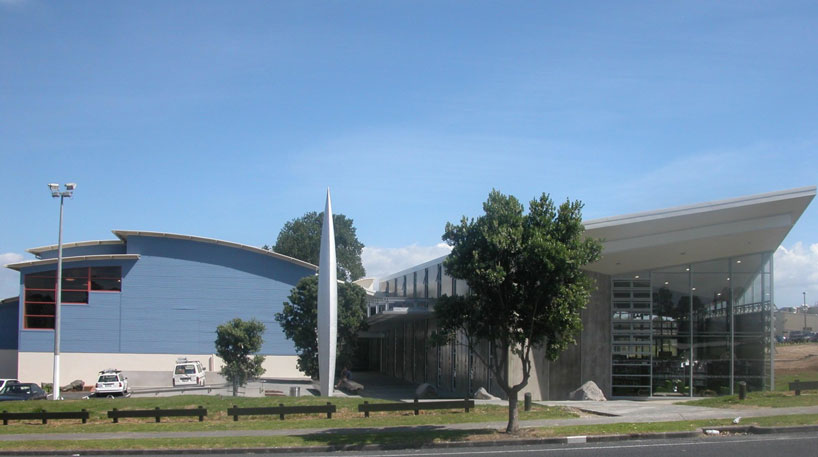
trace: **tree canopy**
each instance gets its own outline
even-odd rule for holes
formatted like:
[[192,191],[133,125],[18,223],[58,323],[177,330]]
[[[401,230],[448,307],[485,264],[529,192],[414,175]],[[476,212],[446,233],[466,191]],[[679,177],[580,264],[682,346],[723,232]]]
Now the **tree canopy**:
[[[586,304],[593,286],[592,280],[581,270],[583,266],[598,259],[601,252],[600,241],[584,237],[581,214],[582,202],[565,201],[558,208],[546,194],[530,202],[527,215],[518,199],[493,190],[483,205],[484,214],[476,219],[463,218],[459,224],[447,223],[443,240],[452,246],[452,252],[444,262],[448,275],[467,281],[470,292],[467,296],[443,297],[436,302],[435,313],[439,324],[440,336],[449,337],[459,330],[464,334],[471,350],[489,369],[509,399],[509,415],[508,432],[518,432],[517,398],[520,391],[527,385],[531,372],[532,350],[537,349],[549,360],[556,360],[560,353],[575,341],[575,337],[581,329],[580,311]],[[510,357],[517,357],[522,368],[522,376],[519,383],[512,385],[508,368]],[[493,348],[494,354],[482,352],[487,346]],[[488,341],[490,345],[478,345],[478,341]]]
[[[287,222],[279,233],[276,243],[271,249],[275,252],[317,265],[320,257],[320,243],[324,213],[308,212],[303,216]],[[361,255],[364,245],[357,239],[356,230],[351,219],[342,214],[333,214],[333,225],[335,233],[336,257],[338,269],[337,276],[339,280],[352,281],[359,279],[365,275],[365,270],[361,261]],[[263,248],[269,249],[268,245]]]
[[[276,314],[275,318],[281,326],[286,337],[294,343],[298,357],[297,364],[298,368],[313,379],[319,376],[318,354],[317,317],[318,276],[312,276],[301,279],[289,296],[289,303],[285,303],[282,312]],[[352,366],[357,346],[357,332],[367,329],[366,318],[366,292],[360,286],[350,283],[338,283],[337,342],[336,367]]]
[[246,384],[248,380],[262,375],[266,370],[261,366],[265,358],[259,354],[251,355],[260,351],[263,343],[262,335],[265,329],[264,324],[255,319],[246,321],[236,318],[226,323],[218,326],[216,330],[216,353],[225,363],[220,372],[224,376],[233,384],[233,396],[237,395],[238,387]]

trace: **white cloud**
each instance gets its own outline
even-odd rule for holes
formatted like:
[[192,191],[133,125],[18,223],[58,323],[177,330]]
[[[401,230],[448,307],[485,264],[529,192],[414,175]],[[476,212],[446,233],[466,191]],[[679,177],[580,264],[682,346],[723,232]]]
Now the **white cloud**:
[[366,270],[367,276],[378,278],[442,256],[448,254],[452,249],[446,244],[442,242],[432,246],[419,246],[415,244],[406,247],[392,248],[364,247],[362,254],[362,262]]
[[21,261],[24,259],[23,255],[15,253],[2,253],[0,256],[0,299],[2,299],[19,295],[20,291],[19,286],[20,277],[19,272],[4,267],[4,265]]
[[774,260],[775,300],[778,307],[795,306],[803,303],[803,292],[807,293],[806,297],[808,305],[818,302],[818,242],[807,247],[800,240],[789,249],[781,245],[775,253]]

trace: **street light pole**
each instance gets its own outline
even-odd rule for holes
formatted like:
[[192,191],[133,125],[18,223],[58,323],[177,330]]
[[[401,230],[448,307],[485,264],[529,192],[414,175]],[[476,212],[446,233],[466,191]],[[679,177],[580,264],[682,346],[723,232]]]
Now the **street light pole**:
[[63,216],[63,205],[65,197],[72,197],[76,184],[72,182],[64,185],[65,190],[61,191],[58,184],[48,184],[53,198],[60,198],[59,226],[58,239],[58,253],[56,277],[56,289],[54,321],[54,346],[53,369],[52,400],[60,400],[60,321],[61,301],[62,287],[62,238]]
[[807,314],[808,308],[806,304],[806,292],[803,292],[803,305],[802,309],[804,314],[804,324],[803,331],[806,332],[807,330]]

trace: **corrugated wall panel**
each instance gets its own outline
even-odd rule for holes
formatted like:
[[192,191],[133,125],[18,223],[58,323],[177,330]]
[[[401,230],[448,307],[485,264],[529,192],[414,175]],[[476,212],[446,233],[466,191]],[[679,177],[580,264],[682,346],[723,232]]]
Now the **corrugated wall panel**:
[[18,344],[19,306],[19,299],[9,301],[0,305],[0,349],[18,349]]
[[[81,262],[71,267],[123,265],[122,291],[118,293],[90,293],[88,305],[65,305],[62,309],[62,350],[68,352],[176,353],[182,354],[213,353],[216,327],[236,317],[244,319],[256,318],[266,325],[262,353],[268,355],[295,355],[294,346],[285,337],[274,317],[282,308],[291,290],[300,279],[315,273],[310,269],[259,253],[209,243],[167,238],[131,236],[128,240],[128,253],[141,255],[139,261]],[[53,351],[53,331],[21,331],[20,351]],[[113,249],[116,245],[98,247]]]

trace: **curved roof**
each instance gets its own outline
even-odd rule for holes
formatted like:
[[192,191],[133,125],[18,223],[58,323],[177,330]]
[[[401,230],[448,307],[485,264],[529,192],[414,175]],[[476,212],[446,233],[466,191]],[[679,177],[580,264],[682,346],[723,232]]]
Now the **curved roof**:
[[[63,243],[63,249],[92,246],[107,245],[121,245],[125,243],[121,240],[96,240],[92,241],[88,241],[67,243]],[[53,251],[58,250],[58,245],[51,245],[27,249],[28,252],[36,256],[38,256],[44,252]]]
[[146,231],[138,231],[112,230],[113,233],[125,243],[129,236],[157,237],[161,238],[178,239],[213,244],[245,250],[259,254],[265,255],[289,262],[297,265],[303,267],[317,271],[318,267],[310,263],[271,251],[269,251],[256,247],[227,241],[209,238],[187,235],[160,232]]
[[[138,254],[111,254],[107,255],[91,255],[81,256],[63,257],[63,262],[67,263],[85,261],[96,261],[119,260],[138,260],[141,256]],[[37,266],[56,264],[59,260],[56,258],[48,258],[50,259],[33,260],[4,265],[5,267],[19,271],[23,268]]]

